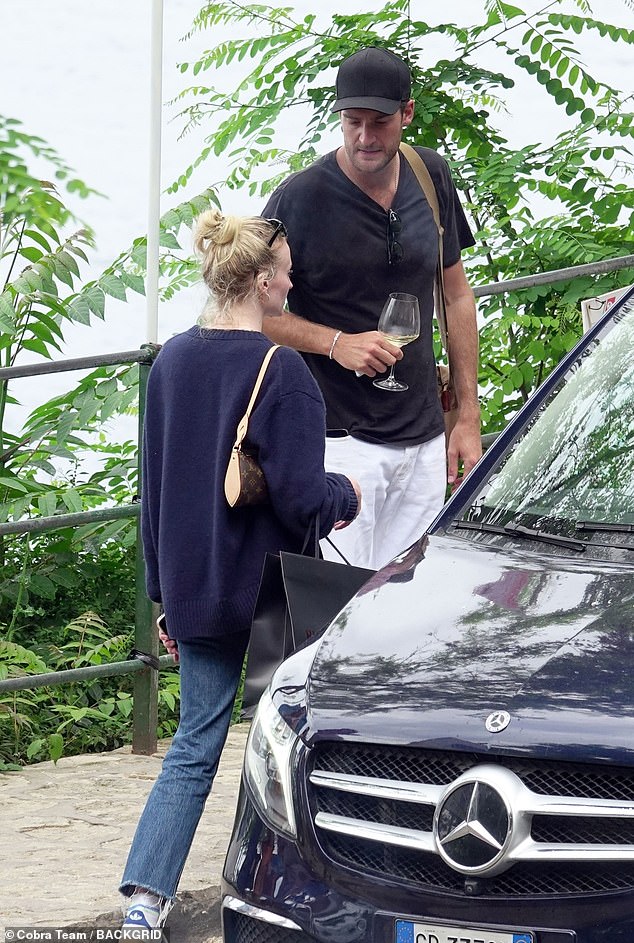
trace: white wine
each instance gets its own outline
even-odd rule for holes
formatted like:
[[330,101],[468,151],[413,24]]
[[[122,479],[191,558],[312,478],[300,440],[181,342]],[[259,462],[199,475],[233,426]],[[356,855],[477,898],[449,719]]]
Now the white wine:
[[414,341],[418,338],[419,334],[393,334],[384,332],[380,332],[388,341],[396,346],[401,348]]
[[[407,293],[395,292],[389,295],[382,309],[377,326],[379,333],[388,341],[397,347],[401,348],[417,339],[420,333],[420,320],[418,300],[416,296]],[[396,362],[391,365],[389,375],[384,379],[375,379],[371,382],[377,388],[389,391],[403,391],[409,388],[407,384],[396,379],[394,375]]]

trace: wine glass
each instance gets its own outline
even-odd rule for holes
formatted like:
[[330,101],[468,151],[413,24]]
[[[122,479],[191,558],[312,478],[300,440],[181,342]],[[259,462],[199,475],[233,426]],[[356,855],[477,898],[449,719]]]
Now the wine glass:
[[[378,331],[395,346],[403,347],[418,338],[420,331],[420,317],[418,300],[415,295],[402,292],[394,292],[389,295],[379,318]],[[384,379],[375,379],[372,384],[381,389],[391,391],[403,391],[409,389],[408,385],[395,379],[393,363],[388,377]]]

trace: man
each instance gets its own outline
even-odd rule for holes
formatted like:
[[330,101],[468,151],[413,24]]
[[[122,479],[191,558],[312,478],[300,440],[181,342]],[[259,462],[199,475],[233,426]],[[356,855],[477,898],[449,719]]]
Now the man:
[[[466,475],[481,455],[477,375],[478,342],[474,299],[460,260],[460,251],[474,243],[446,162],[431,149],[419,148],[436,187],[444,233],[444,275],[453,380],[460,411],[445,454],[444,421],[438,398],[432,342],[433,289],[438,249],[438,235],[430,207],[412,170],[398,150],[403,130],[412,122],[414,110],[409,69],[401,59],[383,48],[367,47],[346,58],[337,70],[335,112],[340,113],[344,145],[283,182],[270,198],[262,215],[279,219],[286,225],[293,262],[293,288],[288,298],[289,310],[283,317],[265,322],[264,331],[275,341],[301,350],[326,400],[328,432],[325,466],[330,470],[345,469],[359,478],[365,503],[357,521],[336,535],[336,543],[352,564],[378,568],[416,541],[443,505],[447,483],[457,485],[460,460]],[[375,329],[387,294],[396,290],[418,296],[421,315],[421,336],[402,351]],[[409,385],[407,392],[387,392],[374,387],[371,379],[399,360],[397,376]]]

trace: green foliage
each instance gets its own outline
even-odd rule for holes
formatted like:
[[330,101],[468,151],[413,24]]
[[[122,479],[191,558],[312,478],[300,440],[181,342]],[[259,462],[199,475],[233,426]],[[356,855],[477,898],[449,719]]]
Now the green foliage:
[[[195,166],[220,153],[232,165],[225,184],[264,196],[288,173],[299,169],[316,158],[324,134],[339,121],[329,110],[334,97],[333,67],[362,45],[386,45],[408,61],[414,78],[415,116],[407,135],[409,142],[437,148],[448,159],[477,236],[477,246],[464,255],[471,282],[479,285],[634,253],[634,191],[625,183],[632,171],[631,144],[634,133],[632,98],[595,79],[584,65],[574,43],[585,32],[607,48],[632,46],[632,31],[593,19],[587,0],[576,0],[576,14],[563,13],[559,0],[530,15],[519,6],[495,0],[474,4],[472,16],[481,20],[464,25],[447,22],[433,26],[413,16],[409,0],[392,1],[376,11],[333,15],[331,24],[318,28],[313,15],[298,19],[291,8],[228,1],[207,3],[194,21],[193,32],[231,24],[235,36],[209,49],[197,62],[181,64],[182,74],[209,75],[209,85],[195,84],[180,94],[186,126],[207,123],[210,129],[203,151],[173,186],[174,191],[187,182]],[[581,334],[579,300],[632,281],[631,270],[600,277],[579,279],[559,286],[491,296],[479,304],[482,320],[480,381],[485,432],[499,430]],[[497,116],[506,109],[506,97],[520,76],[530,76],[537,101],[554,103],[561,113],[561,131],[553,141],[529,141],[513,149],[497,127]],[[274,146],[278,122],[290,110],[297,112],[297,143],[293,152]],[[235,88],[222,88],[227,64],[243,63],[243,75]],[[508,63],[508,72],[492,71],[484,62],[493,50]],[[433,57],[442,37],[445,55]]]
[[[135,594],[135,551],[108,544],[97,549],[73,550],[70,531],[39,539],[37,549],[42,558],[25,568],[19,554],[25,547],[14,547],[15,557],[7,565],[6,581],[27,579],[19,606],[13,609],[4,585],[0,597],[0,622],[13,618],[12,637],[0,640],[0,679],[36,674],[125,660],[133,646]],[[122,676],[0,694],[0,769],[19,768],[20,764],[91,751],[115,748],[131,740],[132,675]],[[169,669],[160,673],[159,702],[159,736],[172,736],[178,723],[179,672]]]
[[[64,330],[73,322],[89,325],[95,317],[104,319],[110,299],[127,302],[130,292],[144,294],[148,240],[139,237],[95,280],[81,278],[94,239],[85,225],[69,233],[68,228],[79,224],[64,202],[59,188],[83,197],[94,194],[41,139],[23,132],[18,121],[0,116],[0,367],[63,353]],[[131,518],[44,533],[0,537],[0,679],[123,660],[133,646],[135,523]],[[107,505],[130,505],[138,493],[137,442],[115,442],[107,432],[112,417],[137,412],[139,371],[136,365],[95,368],[67,391],[33,410],[16,433],[10,421],[16,403],[6,379],[0,380],[0,522],[84,511]],[[119,745],[130,737],[131,676],[0,695],[0,768],[48,757]],[[198,270],[181,238],[196,216],[218,202],[214,191],[208,190],[169,209],[160,222],[160,294],[166,299],[198,278]],[[178,702],[178,673],[162,673],[159,702],[161,736],[174,732]],[[41,180],[28,169],[32,160],[47,164],[52,180]]]
[[[72,529],[68,528],[27,540],[28,534],[8,539],[0,596],[0,623],[9,626],[3,633],[3,637],[31,649],[38,656],[49,662],[51,647],[66,645],[67,654],[72,650],[72,640],[77,638],[74,621],[78,614],[90,609],[107,627],[112,636],[128,635],[134,622],[135,600],[135,549],[124,547],[113,542],[102,545],[74,541]],[[81,645],[92,628],[87,622]]]
[[[95,317],[104,319],[109,298],[125,302],[131,292],[143,295],[147,252],[146,237],[137,238],[97,279],[82,282],[81,266],[89,261],[84,248],[92,246],[92,234],[84,227],[69,236],[62,232],[73,219],[54,184],[34,177],[27,168],[27,157],[45,159],[68,190],[84,196],[94,192],[74,178],[56,153],[40,140],[21,131],[17,121],[0,118],[0,366],[10,367],[26,354],[48,359],[63,351],[64,328],[71,322],[90,324]],[[138,490],[136,443],[111,441],[107,425],[113,417],[136,412],[138,396],[138,365],[96,368],[65,393],[50,400],[30,414],[18,432],[10,431],[10,408],[16,405],[6,380],[0,382],[0,522],[93,509],[100,506],[130,504]],[[179,240],[182,228],[188,232],[195,217],[218,200],[211,189],[168,210],[160,224],[162,295],[167,298],[199,277],[188,247],[184,251]],[[50,561],[47,541],[33,538],[24,551],[25,578],[12,586],[7,579],[0,582],[0,606],[5,597],[18,604],[25,592],[52,596],[57,581],[71,578],[67,571],[43,564],[44,555]],[[135,540],[135,524],[129,519],[79,529],[73,539],[105,542],[115,538],[127,547]],[[98,471],[84,472],[86,456],[99,461]],[[0,544],[0,560],[11,551],[6,542]],[[71,535],[59,533],[58,541],[71,542]]]
[[[92,682],[49,689],[42,687],[31,690],[0,693],[0,769],[22,763],[46,758],[57,759],[63,752],[70,754],[89,748],[111,748],[124,742],[126,737],[129,693],[114,690],[114,686]],[[6,678],[45,673],[65,668],[96,664],[125,657],[125,646],[130,642],[124,637],[111,637],[103,621],[94,613],[87,611],[67,625],[64,632],[68,640],[63,644],[40,645],[44,658],[14,642],[0,642],[0,677]]]

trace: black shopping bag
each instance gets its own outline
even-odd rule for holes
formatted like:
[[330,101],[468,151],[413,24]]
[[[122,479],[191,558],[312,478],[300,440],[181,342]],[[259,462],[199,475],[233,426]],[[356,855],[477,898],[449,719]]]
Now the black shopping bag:
[[258,702],[276,669],[283,660],[304,644],[318,636],[375,571],[305,555],[282,552],[278,555],[266,554],[252,623],[243,693],[242,717],[251,717]]

